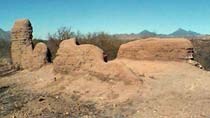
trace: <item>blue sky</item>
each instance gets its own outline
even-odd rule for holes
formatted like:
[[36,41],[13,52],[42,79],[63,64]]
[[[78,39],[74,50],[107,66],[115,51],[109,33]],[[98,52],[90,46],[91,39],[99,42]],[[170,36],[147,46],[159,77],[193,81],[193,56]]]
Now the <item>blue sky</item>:
[[199,32],[199,33],[210,34],[210,0],[1,0],[0,9],[0,28],[6,30],[10,30],[15,20],[21,18],[27,18],[31,20],[34,30],[34,36],[38,38],[46,38],[48,32],[55,32],[58,27],[64,26],[71,27],[75,31],[79,30],[83,33],[104,31],[108,33],[137,33],[145,29],[159,33],[170,33],[179,28],[183,28],[189,30],[193,30]]

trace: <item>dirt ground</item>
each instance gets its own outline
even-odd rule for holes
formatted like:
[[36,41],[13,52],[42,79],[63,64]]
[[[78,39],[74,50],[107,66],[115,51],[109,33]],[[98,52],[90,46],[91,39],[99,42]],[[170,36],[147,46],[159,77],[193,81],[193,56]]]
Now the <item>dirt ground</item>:
[[73,76],[74,75],[62,76],[54,75],[52,65],[48,65],[37,71],[32,72],[26,71],[21,71],[8,76],[2,77],[0,79],[0,118],[210,118],[210,72],[204,71],[192,66],[192,65],[182,62],[143,61],[117,60],[118,62],[122,63],[140,77],[136,80],[136,84],[129,84],[119,80],[101,79],[95,76],[89,74]]

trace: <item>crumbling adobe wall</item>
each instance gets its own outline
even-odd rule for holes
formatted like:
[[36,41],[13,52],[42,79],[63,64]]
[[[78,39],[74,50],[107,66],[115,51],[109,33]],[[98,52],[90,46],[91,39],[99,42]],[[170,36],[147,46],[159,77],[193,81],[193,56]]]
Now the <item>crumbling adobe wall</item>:
[[12,61],[14,65],[20,68],[28,68],[28,66],[31,62],[32,46],[32,34],[33,30],[30,21],[27,19],[21,19],[16,21],[11,31],[11,55]]
[[134,83],[134,81],[139,80],[138,76],[131,72],[130,70],[120,63],[116,61],[114,61],[106,63],[104,60],[103,50],[93,45],[86,44],[84,45],[76,45],[76,40],[74,39],[68,39],[70,40],[66,40],[62,41],[57,52],[56,57],[53,62],[54,68],[55,73],[66,74],[84,74],[86,73],[97,76],[101,79],[109,81],[110,79],[117,80],[121,80],[125,81],[129,83]]
[[36,45],[35,50],[33,50],[32,45],[32,40],[33,36],[32,35],[33,29],[31,23],[28,19],[20,19],[15,22],[13,27],[11,31],[11,57],[13,65],[14,65],[18,68],[23,69],[35,69],[40,67],[46,63],[47,48],[45,44],[37,44],[37,47]]
[[64,40],[60,45],[55,59],[53,63],[54,65],[54,70],[56,73],[65,74],[74,73],[78,74],[87,73],[99,76],[99,78],[111,79],[118,79],[129,82],[134,82],[137,80],[141,80],[138,74],[133,70],[128,67],[123,63],[121,63],[120,59],[129,59],[130,61],[135,60],[157,60],[172,61],[189,60],[193,59],[193,47],[190,41],[186,39],[165,39],[151,38],[153,39],[139,40],[130,42],[121,46],[116,60],[108,62],[109,63],[104,62],[104,54],[102,50],[95,46],[91,45],[77,45],[77,44],[75,39]]
[[120,59],[124,58],[128,59],[139,60],[154,60],[173,61],[188,60],[193,59],[193,46],[191,42],[189,40],[181,38],[169,38],[165,39],[155,38],[148,38],[150,39],[145,39],[134,41],[121,45],[119,50],[117,58]]
[[42,67],[43,66],[48,63],[48,58],[47,56],[48,50],[47,46],[43,43],[39,42],[41,43],[36,44],[36,45],[33,51],[32,55],[32,59],[31,68],[30,66],[31,70],[33,70],[38,69]]
[[62,41],[57,52],[56,57],[53,62],[54,66],[55,66],[54,68],[55,72],[68,73],[73,71],[76,72],[81,72],[94,67],[94,65],[100,64],[104,63],[103,58],[103,51],[97,47],[96,47],[92,45],[76,45],[76,40],[74,39],[68,39],[70,40],[66,40]]

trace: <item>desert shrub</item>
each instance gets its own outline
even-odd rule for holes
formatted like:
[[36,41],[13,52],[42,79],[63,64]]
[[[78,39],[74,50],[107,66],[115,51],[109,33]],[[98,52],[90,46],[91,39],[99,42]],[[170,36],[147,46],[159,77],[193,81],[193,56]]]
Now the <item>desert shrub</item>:
[[210,38],[209,40],[195,39],[190,40],[192,41],[194,48],[195,52],[194,57],[197,62],[201,63],[201,64],[206,70],[210,70]]
[[51,60],[53,60],[56,56],[57,51],[59,47],[59,44],[64,40],[69,39],[73,37],[75,37],[75,33],[72,31],[70,27],[63,27],[59,28],[56,32],[52,34],[48,33],[48,41],[46,43],[49,50],[51,54]]
[[62,40],[49,39],[47,42],[47,46],[51,54],[51,60],[53,60],[56,56],[57,51],[59,47],[59,45]]
[[0,39],[0,58],[9,58],[10,56],[10,42],[11,41],[7,40]]
[[75,32],[72,31],[71,27],[62,27],[58,28],[58,30],[54,33],[52,34],[48,33],[48,39],[60,40],[64,40],[69,39],[75,37]]
[[92,33],[92,34],[90,33],[85,36],[77,36],[77,40],[79,43],[80,44],[92,44],[99,47],[99,48],[103,49],[104,53],[107,55],[107,59],[110,60],[112,60],[116,58],[117,56],[118,51],[121,44],[128,42],[127,40],[121,40],[114,36],[107,34],[103,32],[98,32],[100,33]]
[[58,29],[57,32],[48,35],[48,40],[47,45],[50,51],[52,56],[52,60],[55,58],[57,50],[58,50],[59,46],[59,45],[63,40],[73,38],[71,37],[76,37],[77,42],[80,44],[91,44],[97,46],[102,49],[103,49],[104,53],[107,55],[107,59],[110,60],[114,60],[112,59],[116,58],[120,45],[124,43],[128,42],[128,40],[122,40],[116,37],[117,36],[110,35],[106,33],[102,32],[96,33],[89,33],[85,35],[80,33],[79,31],[76,33],[71,30],[71,28],[62,27]]
[[47,40],[40,39],[34,38],[32,41],[32,48],[34,49],[36,45],[37,44],[41,42],[47,44]]
[[37,45],[36,44],[41,42],[47,44],[47,40],[39,39],[35,38],[32,40],[33,44],[33,45]]
[[32,44],[33,50],[37,44],[41,42],[47,45],[48,50],[47,53],[47,58],[48,62],[52,62],[52,55],[48,45],[49,40],[48,42],[48,40],[38,39],[36,38],[32,40]]

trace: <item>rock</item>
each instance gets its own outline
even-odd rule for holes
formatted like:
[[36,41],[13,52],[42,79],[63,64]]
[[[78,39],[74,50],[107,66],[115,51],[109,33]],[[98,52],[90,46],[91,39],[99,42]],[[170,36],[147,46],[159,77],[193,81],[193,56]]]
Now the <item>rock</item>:
[[192,60],[188,60],[187,62],[192,65],[200,69],[204,69],[204,68],[199,62]]
[[190,41],[186,39],[180,38],[169,38],[165,39],[155,38],[148,38],[150,39],[145,39],[134,41],[121,45],[119,50],[117,58],[119,59],[126,58],[124,59],[143,60],[156,60],[171,61],[175,61],[192,59],[193,49],[193,47]]
[[16,21],[11,31],[11,42],[12,40],[11,47],[11,53],[12,63],[18,67],[23,69],[24,68],[28,68],[30,63],[31,63],[32,49],[32,32],[33,32],[31,24],[29,20],[27,19],[21,19]]

